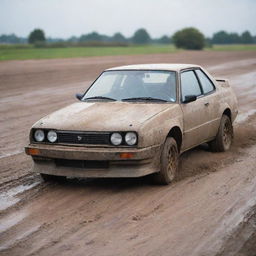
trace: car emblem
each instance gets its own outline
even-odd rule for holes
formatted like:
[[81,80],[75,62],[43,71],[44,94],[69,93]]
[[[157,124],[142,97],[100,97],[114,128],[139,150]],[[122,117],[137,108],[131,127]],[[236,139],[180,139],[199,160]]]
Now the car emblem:
[[77,140],[80,141],[82,140],[82,137],[81,136],[77,136]]

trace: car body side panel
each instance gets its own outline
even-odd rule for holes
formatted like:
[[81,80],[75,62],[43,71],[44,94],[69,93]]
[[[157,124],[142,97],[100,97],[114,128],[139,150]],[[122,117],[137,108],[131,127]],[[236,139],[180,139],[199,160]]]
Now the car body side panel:
[[217,133],[218,130],[221,117],[220,110],[220,106],[219,101],[220,103],[221,96],[220,92],[218,88],[216,88],[216,89],[214,92],[204,96],[205,102],[205,113],[208,117],[208,121],[206,124],[206,140],[209,140],[215,137]]
[[[214,84],[218,93],[218,95],[216,105],[219,105],[218,111],[214,112],[221,117],[223,113],[227,108],[231,110],[231,119],[232,123],[233,123],[238,113],[238,105],[236,96],[228,80],[229,79],[221,78],[214,78],[208,71],[201,67],[201,68],[207,75],[212,81]],[[219,122],[218,125],[219,127]]]
[[170,130],[174,127],[179,127],[182,133],[183,129],[183,117],[182,119],[183,114],[180,105],[176,104],[174,107],[167,109],[150,119],[145,122],[140,128],[138,132],[139,133],[140,143],[139,141],[140,147],[146,147],[154,145],[162,145],[165,141],[166,137],[167,137]]
[[[188,103],[184,103],[180,102],[180,105],[183,112],[184,134],[181,151],[185,151],[206,141],[216,135],[218,126],[218,120],[219,116],[217,108],[215,107],[220,105],[216,104],[217,98],[216,89],[211,93],[204,95],[199,96],[196,101]],[[193,70],[201,68],[201,67],[192,68],[183,70],[179,73],[179,77],[183,71]],[[179,89],[181,90],[181,81],[179,78]],[[205,72],[207,76],[208,74],[206,71],[202,69],[204,73]],[[181,95],[180,91],[178,95]],[[209,76],[210,80],[212,78]]]
[[216,85],[219,89],[220,93],[220,107],[219,112],[222,116],[223,112],[227,109],[230,109],[231,111],[231,119],[232,123],[233,123],[238,113],[238,105],[236,96],[234,92],[227,79],[221,79],[221,82],[219,82],[215,80]]
[[205,70],[201,68],[205,73],[212,81],[216,89],[211,93],[204,95],[200,97],[194,102],[186,104],[181,103],[181,107],[184,115],[183,119],[184,127],[184,135],[182,145],[182,151],[186,151],[186,150],[205,142],[212,140],[217,134],[223,112],[227,109],[231,109],[231,118],[233,122],[237,114],[237,102],[236,97],[233,91],[228,82],[224,79],[224,83],[219,83]]
[[207,139],[209,135],[208,136],[209,130],[208,132],[209,121],[208,108],[205,104],[207,100],[205,97],[201,97],[196,100],[196,101],[188,103],[189,104],[182,104],[183,117],[184,127],[184,137],[182,145],[182,151],[183,151],[194,146],[199,144]]

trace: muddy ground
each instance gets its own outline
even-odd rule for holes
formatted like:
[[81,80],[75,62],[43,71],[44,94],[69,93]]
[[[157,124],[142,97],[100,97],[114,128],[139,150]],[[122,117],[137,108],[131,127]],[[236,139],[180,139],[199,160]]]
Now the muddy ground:
[[[0,62],[0,196],[0,255],[176,255],[256,255],[256,87],[256,52],[185,52],[172,54],[158,55],[101,57],[73,59],[13,61]],[[83,91],[103,69],[118,65],[137,63],[156,63],[154,62],[169,63],[167,62],[192,63],[203,65],[215,76],[229,78],[238,97],[240,113],[235,124],[235,141],[230,151],[225,153],[211,153],[205,145],[185,153],[181,157],[180,171],[175,182],[169,186],[153,186],[147,178],[129,179],[70,180],[65,183],[43,183],[39,176],[30,172],[31,164],[30,158],[24,154],[23,149],[28,142],[29,127],[41,117],[53,111],[76,101],[73,94]]]

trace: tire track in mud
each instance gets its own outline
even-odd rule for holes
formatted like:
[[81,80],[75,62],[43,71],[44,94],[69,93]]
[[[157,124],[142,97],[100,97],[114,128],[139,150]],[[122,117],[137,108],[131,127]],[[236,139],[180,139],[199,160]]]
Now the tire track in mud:
[[[7,255],[76,255],[98,255],[169,255],[171,251],[175,255],[196,255],[196,249],[191,253],[193,247],[200,251],[208,248],[209,243],[220,240],[227,235],[225,230],[220,229],[219,222],[232,219],[237,206],[243,207],[245,198],[252,196],[247,190],[255,178],[255,151],[254,147],[256,143],[255,126],[256,114],[245,112],[254,108],[254,101],[247,101],[254,89],[250,75],[254,72],[255,54],[240,54],[239,57],[224,53],[217,58],[209,60],[209,55],[189,52],[186,56],[181,54],[164,56],[155,56],[151,59],[147,56],[121,58],[117,57],[95,60],[95,65],[84,74],[90,80],[103,67],[140,62],[170,62],[178,59],[182,62],[195,62],[214,67],[214,74],[218,76],[227,75],[235,85],[236,93],[243,95],[239,102],[245,115],[241,122],[236,124],[236,140],[230,152],[219,154],[208,153],[207,146],[202,146],[181,155],[181,172],[172,186],[166,187],[152,186],[146,179],[78,180],[74,179],[62,184],[39,183],[29,190],[13,195],[18,201],[0,213],[0,223],[4,223],[0,231],[0,254]],[[40,116],[72,102],[70,95],[83,88],[82,79],[82,67],[87,60],[67,60],[65,61],[53,61],[31,62],[29,67],[20,67],[20,73],[15,70],[15,63],[9,63],[5,68],[10,74],[18,72],[17,77],[12,78],[4,77],[12,85],[10,90],[0,87],[3,97],[0,97],[0,105],[7,104],[1,114],[1,123],[4,123],[4,136],[0,138],[4,143],[2,149],[7,153],[22,146],[26,143],[29,126]],[[1,168],[0,173],[1,193],[5,193],[23,184],[32,185],[40,180],[37,175],[30,177],[28,173],[30,162],[29,157],[18,154],[0,159]],[[247,94],[240,86],[242,79],[246,80]],[[9,129],[10,125],[18,128],[16,139],[13,130]],[[225,63],[225,69],[215,67],[220,63]],[[47,97],[47,93],[52,91],[59,94]],[[45,65],[45,70],[41,73],[37,68]],[[57,69],[56,77],[54,72],[47,76],[52,69]],[[35,69],[30,76],[23,74]],[[4,70],[0,64],[0,77]],[[23,118],[15,120],[16,114]],[[15,114],[14,110],[19,106],[19,111]],[[198,248],[198,241],[202,244],[202,248]],[[49,63],[56,65],[51,69]],[[22,101],[18,106],[15,101]],[[12,100],[11,93],[16,94]],[[238,203],[234,207],[234,199]],[[241,58],[244,58],[241,68]],[[9,64],[14,70],[9,70]],[[19,81],[24,81],[23,87]],[[216,231],[216,236],[210,237]],[[217,247],[211,249],[217,252]],[[34,91],[30,92],[34,85]],[[31,109],[28,114],[29,105]]]

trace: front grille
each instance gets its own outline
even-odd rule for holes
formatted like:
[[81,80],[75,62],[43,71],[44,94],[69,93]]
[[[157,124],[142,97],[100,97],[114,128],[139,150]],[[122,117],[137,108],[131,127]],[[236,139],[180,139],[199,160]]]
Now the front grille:
[[55,159],[55,162],[56,166],[79,168],[90,169],[105,169],[109,167],[109,162],[107,161],[100,161],[82,160],[78,160],[60,159]]
[[97,144],[109,145],[110,143],[110,133],[102,133],[82,132],[65,132],[59,131],[57,132],[58,136],[58,142],[61,143],[80,144]]

